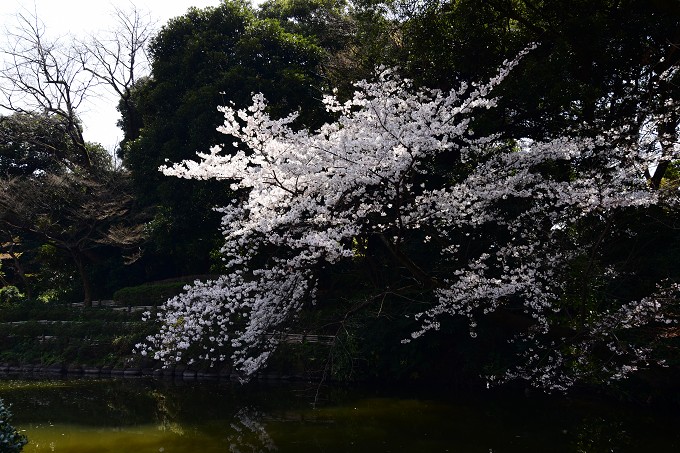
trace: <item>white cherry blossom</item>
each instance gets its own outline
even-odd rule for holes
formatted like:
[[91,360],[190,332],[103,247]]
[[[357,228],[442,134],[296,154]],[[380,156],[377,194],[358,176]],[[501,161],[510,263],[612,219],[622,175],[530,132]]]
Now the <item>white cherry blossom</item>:
[[[221,108],[225,119],[219,130],[227,135],[231,150],[218,146],[192,160],[161,168],[166,175],[185,178],[227,180],[243,197],[220,209],[225,242],[222,252],[227,273],[214,281],[198,282],[164,304],[158,314],[161,329],[137,349],[169,365],[195,356],[213,362],[226,360],[225,351],[245,378],[263,366],[300,308],[316,299],[316,269],[355,257],[354,240],[378,236],[424,288],[430,288],[431,305],[416,317],[420,326],[405,343],[436,329],[450,316],[465,316],[474,337],[478,318],[498,310],[514,310],[529,318],[534,326],[512,341],[533,345],[518,366],[491,380],[527,379],[537,386],[561,389],[586,376],[578,365],[596,344],[605,343],[622,358],[605,371],[611,378],[621,378],[650,356],[644,349],[617,343],[615,331],[666,320],[664,312],[674,286],[639,302],[621,303],[617,310],[600,312],[569,326],[559,317],[568,263],[589,247],[572,229],[585,221],[596,222],[617,210],[648,206],[659,202],[658,192],[650,189],[643,174],[651,157],[617,145],[605,135],[594,139],[566,137],[544,142],[521,138],[513,142],[492,137],[477,137],[471,125],[474,112],[495,106],[490,93],[518,62],[521,56],[500,68],[498,75],[486,84],[463,86],[449,92],[414,88],[388,69],[379,68],[375,82],[359,81],[353,98],[343,103],[332,94],[323,98],[328,110],[338,117],[315,132],[291,129],[296,115],[272,120],[263,95],[255,95],[248,109]],[[436,265],[423,271],[407,256],[405,244],[414,240],[434,250]],[[429,163],[444,153],[456,156],[462,168],[431,180]],[[554,342],[553,331],[557,324],[573,333]],[[463,240],[476,242],[475,252],[466,252]],[[564,175],[549,169],[564,166]]]

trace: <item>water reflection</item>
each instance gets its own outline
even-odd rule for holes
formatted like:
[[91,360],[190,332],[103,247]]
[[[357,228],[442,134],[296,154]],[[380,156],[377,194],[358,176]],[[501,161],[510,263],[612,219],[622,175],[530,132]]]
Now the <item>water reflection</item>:
[[[574,439],[575,452],[580,453],[607,453],[621,451],[633,442],[633,440],[627,431],[624,423],[617,419],[609,420],[601,416],[591,416],[585,418],[576,428]],[[647,444],[648,451],[663,451],[663,449],[656,450]]]
[[179,383],[141,380],[97,381],[0,381],[0,397],[13,404],[16,425],[25,431],[31,441],[24,452],[153,452],[174,453],[197,452],[340,452],[353,451],[510,453],[531,451],[584,452],[680,451],[680,417],[676,414],[661,414],[628,408],[561,399],[532,399],[513,397],[468,398],[398,394],[384,389],[329,388],[324,393],[324,404],[314,409],[312,405],[315,389],[289,385],[274,386],[219,383]]
[[272,439],[268,434],[262,422],[265,417],[262,413],[252,408],[243,408],[236,413],[234,418],[235,422],[231,424],[231,428],[235,433],[228,437],[229,450],[234,453],[259,452],[272,452],[278,450]]

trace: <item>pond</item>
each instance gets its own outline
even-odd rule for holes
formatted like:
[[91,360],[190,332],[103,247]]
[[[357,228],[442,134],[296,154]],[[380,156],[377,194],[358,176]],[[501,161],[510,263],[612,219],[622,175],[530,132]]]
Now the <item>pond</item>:
[[13,405],[14,423],[30,440],[24,452],[161,452],[165,453],[208,452],[467,452],[489,453],[512,452],[680,452],[680,414],[658,412],[632,407],[556,397],[503,396],[491,393],[485,396],[427,395],[418,392],[380,388],[323,387],[319,392],[314,384],[243,384],[223,382],[191,382],[136,379],[104,380],[31,380],[6,378],[0,381],[0,398]]

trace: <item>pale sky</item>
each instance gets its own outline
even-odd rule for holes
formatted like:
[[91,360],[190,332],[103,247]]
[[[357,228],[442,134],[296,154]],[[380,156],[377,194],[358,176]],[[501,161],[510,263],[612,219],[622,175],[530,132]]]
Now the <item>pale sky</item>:
[[[159,27],[167,22],[170,18],[182,15],[192,6],[199,7],[218,6],[221,0],[133,0],[128,2],[111,0],[0,0],[0,30],[15,25],[17,13],[36,10],[45,27],[48,37],[68,35],[82,36],[97,31],[113,28],[111,13],[114,5],[125,10],[128,3],[133,4],[141,11],[148,11],[157,22]],[[86,140],[100,143],[111,152],[122,137],[122,131],[115,126],[118,116],[116,109],[117,98],[95,100],[83,106],[80,113],[84,126],[84,133]],[[252,3],[259,4],[264,0],[257,0]]]

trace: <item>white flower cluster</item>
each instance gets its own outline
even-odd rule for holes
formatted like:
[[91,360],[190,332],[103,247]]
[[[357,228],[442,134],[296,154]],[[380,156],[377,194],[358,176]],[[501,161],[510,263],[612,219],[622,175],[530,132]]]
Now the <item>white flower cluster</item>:
[[[294,115],[281,119],[270,119],[263,95],[254,96],[252,105],[243,111],[223,106],[225,121],[220,130],[231,138],[235,151],[226,153],[220,146],[198,155],[199,159],[161,168],[165,174],[184,178],[229,180],[245,199],[221,209],[225,244],[222,250],[228,273],[215,281],[196,284],[166,303],[158,314],[162,329],[137,350],[170,364],[192,354],[212,362],[230,359],[246,377],[260,368],[276,346],[287,325],[306,301],[314,300],[317,268],[354,256],[356,238],[378,237],[420,284],[431,288],[437,302],[417,317],[423,327],[412,335],[413,339],[439,326],[443,315],[468,316],[472,336],[479,316],[507,308],[526,314],[535,324],[529,337],[550,332],[560,301],[568,262],[584,247],[573,227],[586,218],[597,219],[614,210],[657,203],[657,194],[648,188],[643,175],[648,157],[615,146],[607,139],[562,138],[543,143],[525,139],[511,143],[491,137],[474,137],[470,120],[475,111],[495,106],[489,95],[521,57],[505,64],[488,84],[464,86],[450,92],[423,89],[416,91],[388,69],[380,68],[375,82],[359,82],[354,97],[343,103],[332,95],[323,99],[328,109],[339,117],[315,132],[292,130]],[[571,381],[556,377],[566,359],[556,355],[544,364],[532,355],[507,377],[527,377],[544,386],[565,386]],[[592,318],[585,327],[592,335],[649,320],[647,302],[628,306],[619,314]],[[415,239],[437,250],[437,267],[424,271],[409,259],[406,248]],[[456,157],[460,167],[431,178],[433,161],[443,154]]]

